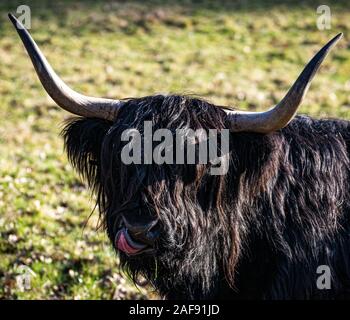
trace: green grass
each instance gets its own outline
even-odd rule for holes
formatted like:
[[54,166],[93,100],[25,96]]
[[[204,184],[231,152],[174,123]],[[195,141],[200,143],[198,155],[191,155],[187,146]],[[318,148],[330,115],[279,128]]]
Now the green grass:
[[[174,5],[170,1],[132,1],[127,3],[94,1],[60,1],[54,5],[49,0],[31,1],[32,17],[32,34],[56,70],[70,86],[87,94],[115,98],[148,95],[161,92],[195,93],[217,104],[236,106],[243,109],[263,110],[278,102],[311,56],[334,35],[342,31],[346,35],[327,60],[314,81],[300,112],[317,117],[336,117],[350,119],[350,63],[349,40],[350,14],[346,0],[332,5],[332,30],[319,31],[316,26],[318,1],[309,1],[296,5],[291,0],[284,4],[260,0],[228,2],[195,1],[181,1]],[[8,11],[16,12],[16,7],[23,2],[2,0],[0,4],[0,240],[0,298],[43,299],[101,299],[154,298],[155,294],[145,288],[136,289],[118,268],[118,262],[104,232],[96,230],[97,213],[85,224],[94,204],[89,192],[68,163],[59,134],[63,120],[70,116],[58,107],[48,98],[37,79],[30,62],[6,15]],[[18,265],[28,265],[35,273],[31,290],[21,292],[15,284]]]

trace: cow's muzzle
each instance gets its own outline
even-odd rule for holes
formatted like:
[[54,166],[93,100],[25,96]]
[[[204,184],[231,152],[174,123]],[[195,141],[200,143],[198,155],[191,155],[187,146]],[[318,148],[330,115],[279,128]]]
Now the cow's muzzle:
[[155,244],[159,236],[159,228],[158,219],[145,223],[140,224],[132,223],[123,216],[121,222],[119,229],[116,234],[115,241],[115,245],[117,249],[125,253],[130,256],[137,255],[143,253],[149,253],[153,252],[155,248]]

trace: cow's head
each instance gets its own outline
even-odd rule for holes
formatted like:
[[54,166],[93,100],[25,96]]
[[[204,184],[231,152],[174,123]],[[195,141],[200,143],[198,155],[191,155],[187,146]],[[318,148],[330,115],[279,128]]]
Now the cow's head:
[[[167,164],[123,163],[121,155],[127,142],[122,139],[123,132],[129,129],[139,130],[144,141],[145,122],[150,121],[153,130],[167,129],[174,134],[176,130],[201,129],[208,131],[212,129],[228,129],[236,137],[242,134],[255,133],[260,137],[285,127],[293,118],[316,72],[330,50],[340,38],[341,33],[323,47],[307,65],[281,102],[266,112],[247,112],[216,106],[197,98],[173,95],[166,96],[160,95],[134,99],[116,100],[89,97],[78,93],[68,87],[55,73],[27,31],[11,14],[11,20],[16,28],[32,61],[41,82],[48,93],[59,106],[80,117],[70,120],[63,133],[69,158],[75,168],[85,177],[96,194],[101,216],[114,247],[120,252],[122,263],[135,277],[140,273],[157,285],[166,288],[176,287],[180,292],[187,284],[183,281],[194,281],[194,285],[186,287],[197,288],[199,292],[209,288],[214,274],[218,277],[223,270],[229,277],[233,277],[233,267],[237,260],[239,248],[239,218],[229,214],[228,209],[232,210],[237,194],[233,180],[236,175],[235,156],[229,158],[233,168],[223,175],[210,175],[211,164]],[[158,279],[157,273],[169,274],[163,270],[178,270],[178,277],[184,274],[193,275],[174,284],[173,277]],[[224,270],[226,265],[230,265],[230,270]],[[193,266],[202,266],[197,271]],[[222,230],[231,230],[227,234]]]

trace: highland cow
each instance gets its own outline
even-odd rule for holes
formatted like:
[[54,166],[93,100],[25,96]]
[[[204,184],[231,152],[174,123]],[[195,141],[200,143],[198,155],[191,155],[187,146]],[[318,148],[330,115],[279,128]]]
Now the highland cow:
[[[72,165],[80,172],[96,195],[101,219],[113,246],[119,254],[122,268],[136,280],[142,275],[166,299],[207,299],[212,298],[235,299],[330,299],[350,297],[350,198],[349,193],[350,123],[342,120],[318,120],[295,114],[316,72],[329,51],[340,38],[341,33],[323,47],[308,64],[281,102],[266,112],[245,112],[214,105],[199,98],[180,95],[163,95],[117,100],[87,97],[70,89],[54,72],[27,31],[10,15],[45,89],[59,106],[80,117],[69,120],[63,132],[65,147]],[[153,129],[166,128],[173,132],[177,129],[230,129],[228,172],[221,175],[210,175],[211,164],[124,164],[120,156],[125,143],[120,139],[125,129],[134,128],[142,133],[144,121],[151,121]],[[325,289],[318,286],[318,266],[329,267],[331,287]]]

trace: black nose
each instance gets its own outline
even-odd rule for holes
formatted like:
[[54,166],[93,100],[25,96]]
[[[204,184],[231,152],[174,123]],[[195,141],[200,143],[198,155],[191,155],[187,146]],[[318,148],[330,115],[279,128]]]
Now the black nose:
[[152,246],[159,236],[159,228],[158,219],[150,221],[139,223],[132,222],[128,221],[125,217],[123,217],[123,221],[125,226],[127,229],[129,234],[134,240],[139,241],[145,243]]

